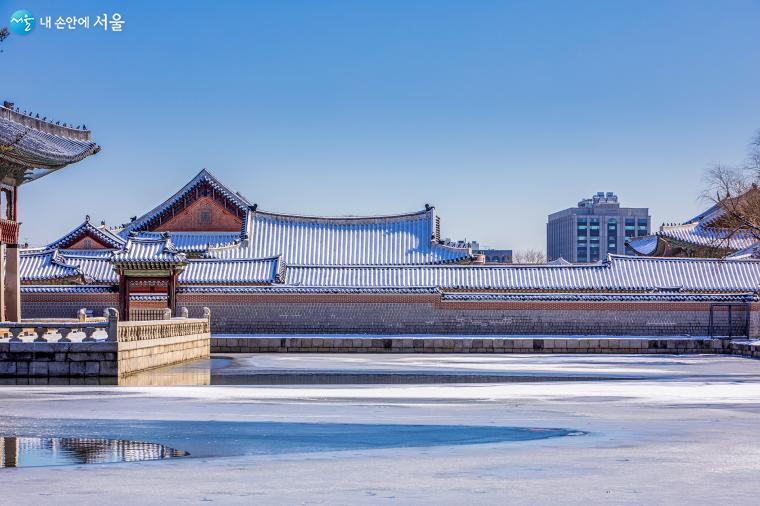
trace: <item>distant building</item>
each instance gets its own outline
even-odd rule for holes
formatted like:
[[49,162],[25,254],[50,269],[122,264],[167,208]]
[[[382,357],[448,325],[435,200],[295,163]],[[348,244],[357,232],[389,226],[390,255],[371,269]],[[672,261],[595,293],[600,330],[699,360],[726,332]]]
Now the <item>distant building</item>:
[[549,261],[562,258],[574,263],[595,262],[606,257],[607,254],[635,254],[626,244],[630,238],[650,235],[650,219],[648,208],[629,208],[621,207],[617,196],[611,192],[599,192],[591,198],[580,201],[576,207],[566,209],[549,215],[547,226],[547,256]]
[[482,248],[477,241],[473,241],[471,244],[473,255],[483,255],[485,263],[491,264],[495,263],[502,264],[507,264],[512,263],[512,259],[513,253],[511,249],[504,249]]

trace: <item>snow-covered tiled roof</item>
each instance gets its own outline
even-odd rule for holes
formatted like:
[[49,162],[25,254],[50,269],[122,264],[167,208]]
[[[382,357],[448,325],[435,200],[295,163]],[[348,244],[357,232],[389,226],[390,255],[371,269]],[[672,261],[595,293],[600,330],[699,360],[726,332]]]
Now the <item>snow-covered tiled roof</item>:
[[547,291],[647,291],[667,289],[701,292],[730,291],[752,292],[760,290],[760,261],[728,261],[713,259],[632,257],[611,255],[609,261],[599,264],[566,266],[542,265],[492,265],[469,266],[433,265],[409,266],[288,266],[286,280],[287,285],[304,286],[379,287],[429,286],[447,290],[489,290],[512,291],[524,290]]
[[730,231],[726,229],[709,227],[700,222],[695,222],[679,225],[664,225],[656,235],[660,237],[673,239],[698,246],[708,247],[730,251],[743,249],[758,241],[751,231],[745,230]]
[[641,255],[651,255],[657,251],[658,244],[659,240],[657,235],[648,235],[646,236],[634,237],[626,239],[626,244],[636,252]]
[[61,294],[76,293],[113,293],[118,291],[116,286],[110,285],[25,285],[21,287],[21,293],[57,293]]
[[[166,232],[171,239],[173,244],[178,251],[185,252],[204,252],[211,248],[224,248],[236,245],[241,242],[241,232]],[[139,232],[139,237],[148,238],[158,238],[162,237],[163,232]]]
[[759,300],[755,293],[702,294],[698,293],[640,293],[636,294],[614,293],[469,293],[455,292],[442,294],[442,301],[535,301],[539,302],[550,301],[627,301],[666,301],[670,302],[687,301],[736,302],[750,302]]
[[96,226],[91,223],[89,216],[87,216],[84,222],[57,240],[47,245],[46,249],[66,248],[74,243],[84,236],[88,235],[94,238],[100,242],[105,246],[115,249],[121,248],[125,243],[125,239],[110,231],[106,226]]
[[386,216],[356,217],[314,217],[290,215],[256,211],[250,213],[249,243],[247,247],[238,249],[232,248],[213,253],[215,257],[224,258],[281,256],[287,264],[334,265],[363,265],[426,264],[447,263],[471,259],[470,248],[460,248],[439,244],[436,240],[436,211],[432,208],[414,213]]
[[110,259],[112,250],[34,250],[23,250],[20,254],[20,261],[19,268],[21,281],[25,283],[38,283],[48,281],[64,281],[80,278],[89,283],[117,283],[117,277]]
[[734,259],[738,260],[743,259],[760,259],[760,240],[754,244],[751,245],[746,248],[737,251],[726,257],[728,259]]
[[137,236],[130,236],[123,249],[114,252],[111,258],[112,263],[122,265],[168,266],[182,264],[186,263],[186,258],[185,254],[178,251],[173,245],[171,239],[167,234],[157,238],[146,238]]
[[118,277],[110,260],[111,252],[106,250],[107,255],[96,255],[89,252],[81,252],[77,250],[68,250],[61,253],[67,264],[77,266],[87,279],[89,283],[99,284],[104,283],[118,283]]
[[373,288],[351,287],[298,287],[275,284],[276,285],[256,286],[188,285],[177,287],[177,293],[192,294],[314,294],[343,294],[347,293],[356,294],[434,294],[439,293],[439,289],[428,287],[379,287]]
[[185,284],[206,284],[210,283],[221,284],[253,284],[274,283],[279,281],[283,268],[279,256],[270,258],[225,260],[213,259],[195,259],[188,261],[187,265],[179,277],[179,282]]
[[84,273],[75,265],[70,265],[58,250],[44,250],[20,255],[19,274],[22,282],[45,282],[61,280],[75,280],[84,281]]
[[15,111],[0,105],[0,146],[7,148],[0,150],[0,167],[8,169],[25,169],[20,172],[24,178],[16,183],[20,184],[36,177],[31,169],[42,169],[40,175],[78,161],[98,152],[101,148],[90,140],[90,132],[56,125]]

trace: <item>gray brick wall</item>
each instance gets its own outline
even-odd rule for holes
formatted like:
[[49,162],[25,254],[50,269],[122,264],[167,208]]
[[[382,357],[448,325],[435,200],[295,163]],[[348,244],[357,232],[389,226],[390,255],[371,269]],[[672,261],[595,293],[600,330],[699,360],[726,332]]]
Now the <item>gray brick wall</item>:
[[[663,336],[678,335],[704,336],[709,334],[709,304],[674,302],[539,302],[525,303],[443,302],[435,295],[360,296],[356,295],[238,295],[213,294],[197,295],[179,294],[178,305],[189,307],[191,317],[201,317],[204,305],[212,309],[212,331],[216,333],[307,333],[408,334],[619,335]],[[79,294],[75,296],[36,294],[32,297],[22,296],[23,318],[73,318],[79,308],[85,307],[100,315],[106,307],[117,306],[116,294]],[[714,336],[729,335],[727,311],[719,310],[714,313]],[[760,335],[760,305],[755,304],[749,323],[756,336]],[[731,335],[741,335],[744,331],[745,321],[735,313]]]

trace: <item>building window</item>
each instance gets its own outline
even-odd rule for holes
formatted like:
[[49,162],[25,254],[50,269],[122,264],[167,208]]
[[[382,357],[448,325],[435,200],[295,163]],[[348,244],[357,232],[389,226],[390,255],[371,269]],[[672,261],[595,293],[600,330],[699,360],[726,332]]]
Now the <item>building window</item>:
[[635,235],[635,222],[634,218],[626,218],[625,221],[625,237],[634,237]]
[[200,211],[200,224],[208,225],[211,224],[212,219],[211,218],[211,212],[209,209],[205,209]]
[[644,236],[648,234],[648,230],[647,221],[646,219],[639,219],[638,222],[638,226],[637,235],[640,236]]

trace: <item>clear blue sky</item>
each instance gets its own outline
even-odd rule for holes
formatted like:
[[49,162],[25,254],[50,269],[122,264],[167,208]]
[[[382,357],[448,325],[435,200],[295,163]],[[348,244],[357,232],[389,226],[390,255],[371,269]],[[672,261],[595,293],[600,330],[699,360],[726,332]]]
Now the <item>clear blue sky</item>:
[[4,72],[0,98],[71,124],[86,123],[103,149],[98,155],[21,189],[22,237],[34,244],[45,244],[80,222],[86,214],[120,224],[158,204],[205,166],[265,210],[326,215],[393,213],[421,209],[426,201],[438,206],[444,237],[477,239],[490,247],[544,248],[546,214],[571,205],[597,191],[616,191],[624,205],[649,207],[655,224],[686,219],[699,210],[702,171],[712,162],[738,162],[760,121],[760,1],[544,2],[349,1],[149,2],[0,0],[0,22],[6,24],[11,12],[22,7],[37,16],[81,16],[120,12],[126,22],[123,33],[43,30],[6,40],[0,59]]

